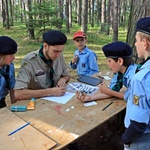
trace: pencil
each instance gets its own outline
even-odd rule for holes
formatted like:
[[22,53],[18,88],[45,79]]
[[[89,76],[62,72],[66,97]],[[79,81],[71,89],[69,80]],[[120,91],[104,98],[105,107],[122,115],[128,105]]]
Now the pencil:
[[9,136],[17,132],[25,127],[31,123],[29,122],[27,123],[13,131],[8,134],[8,136]]
[[56,85],[59,87],[60,87],[57,83]]
[[110,106],[113,102],[111,102],[106,106],[101,110],[103,111]]

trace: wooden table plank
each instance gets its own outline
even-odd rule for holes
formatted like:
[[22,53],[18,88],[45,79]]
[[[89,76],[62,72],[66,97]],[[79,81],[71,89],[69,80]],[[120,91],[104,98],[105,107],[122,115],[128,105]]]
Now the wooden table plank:
[[25,124],[27,123],[24,121],[9,110],[7,108],[3,108],[1,109],[0,110],[0,150],[13,150],[11,149],[18,150],[26,150],[24,149],[31,150],[46,150],[51,148],[55,146],[56,144],[56,143],[46,136],[40,132],[30,125],[29,125],[17,132],[10,136],[8,136],[9,133],[20,127]]

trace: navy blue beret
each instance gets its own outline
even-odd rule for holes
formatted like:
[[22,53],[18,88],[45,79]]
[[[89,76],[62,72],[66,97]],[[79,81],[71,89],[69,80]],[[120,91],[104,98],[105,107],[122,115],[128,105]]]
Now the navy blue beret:
[[114,42],[106,45],[102,47],[102,49],[106,57],[115,58],[120,58],[118,57],[125,58],[132,57],[132,48],[127,44],[123,42],[121,42],[117,41],[119,42]]
[[60,31],[54,30],[52,30],[43,34],[43,41],[48,44],[51,45],[62,45],[66,44],[67,40],[67,38],[64,33],[63,33]]
[[3,54],[7,54],[5,55],[10,54],[15,54],[17,51],[17,44],[14,40],[7,36],[0,36],[0,53]]
[[150,17],[144,17],[146,18],[142,18],[138,20],[136,27],[136,31],[142,32],[146,34],[150,35]]

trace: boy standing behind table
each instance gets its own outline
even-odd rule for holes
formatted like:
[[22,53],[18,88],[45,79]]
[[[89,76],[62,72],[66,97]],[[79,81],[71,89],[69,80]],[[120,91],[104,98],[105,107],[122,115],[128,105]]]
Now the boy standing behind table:
[[129,88],[130,93],[126,100],[127,100],[126,114],[124,123],[125,123],[126,130],[125,131],[121,138],[124,144],[124,149],[127,150],[150,150],[150,17],[140,19],[137,23],[136,28],[136,37],[135,35],[136,40],[135,44],[137,52],[139,58],[143,58],[144,60],[145,61],[140,64],[139,64],[137,68],[136,73],[132,78]]
[[77,69],[77,72],[78,76],[85,76],[95,74],[99,72],[99,68],[97,62],[97,57],[95,53],[86,46],[87,40],[86,34],[85,33],[81,31],[78,31],[74,33],[73,38],[74,43],[77,48],[77,49],[74,54],[74,56],[71,61],[69,65],[71,69]]

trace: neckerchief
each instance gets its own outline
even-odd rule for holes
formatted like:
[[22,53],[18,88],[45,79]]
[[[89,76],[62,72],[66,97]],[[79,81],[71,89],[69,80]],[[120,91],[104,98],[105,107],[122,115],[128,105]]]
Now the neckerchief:
[[10,84],[9,71],[9,65],[7,65],[6,68],[6,72],[3,71],[1,67],[0,70],[0,74],[5,78],[6,82],[6,86],[4,86],[8,89],[10,89]]
[[112,90],[117,91],[118,91],[122,88],[123,84],[123,75],[125,75],[120,72],[118,72],[117,81],[116,86],[115,84],[113,88],[112,89]]
[[43,52],[43,46],[39,51],[39,55],[44,62],[44,63],[48,65],[50,69],[49,78],[50,76],[49,80],[50,78],[51,87],[54,87],[54,83],[53,76],[54,72],[53,67],[53,61],[51,60],[47,60],[44,55]]
[[150,59],[150,55],[146,60],[139,64],[138,64],[137,68],[135,72],[136,73],[140,70],[141,66]]

